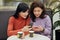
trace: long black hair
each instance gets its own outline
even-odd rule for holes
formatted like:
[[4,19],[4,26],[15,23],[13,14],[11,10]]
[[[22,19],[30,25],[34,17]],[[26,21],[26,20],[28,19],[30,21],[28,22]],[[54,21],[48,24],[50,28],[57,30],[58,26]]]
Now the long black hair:
[[46,14],[44,5],[40,2],[33,2],[30,7],[29,13],[31,18],[33,22],[35,22],[35,18],[36,18],[33,12],[34,8],[39,7],[43,10],[42,14],[38,17],[42,19],[46,17],[44,15]]
[[[14,15],[13,16],[17,19],[19,17],[19,13],[22,12],[26,12],[29,8],[27,4],[25,3],[19,3],[19,4]],[[27,17],[26,20],[28,17],[27,15]]]

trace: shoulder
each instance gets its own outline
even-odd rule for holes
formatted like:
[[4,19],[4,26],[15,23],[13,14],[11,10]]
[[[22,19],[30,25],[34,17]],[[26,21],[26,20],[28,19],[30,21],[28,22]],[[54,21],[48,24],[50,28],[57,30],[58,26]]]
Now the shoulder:
[[51,20],[49,16],[47,15],[46,14],[44,19],[47,20]]
[[9,20],[15,20],[15,17],[14,16],[10,16]]
[[49,19],[50,17],[47,15],[45,15],[45,19]]

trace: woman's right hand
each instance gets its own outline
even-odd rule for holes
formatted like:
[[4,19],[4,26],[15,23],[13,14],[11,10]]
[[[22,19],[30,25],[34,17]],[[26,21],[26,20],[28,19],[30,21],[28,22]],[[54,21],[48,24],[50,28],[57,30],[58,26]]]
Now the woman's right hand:
[[22,31],[25,32],[31,30],[33,28],[28,28],[31,26],[24,26],[24,28],[22,28]]

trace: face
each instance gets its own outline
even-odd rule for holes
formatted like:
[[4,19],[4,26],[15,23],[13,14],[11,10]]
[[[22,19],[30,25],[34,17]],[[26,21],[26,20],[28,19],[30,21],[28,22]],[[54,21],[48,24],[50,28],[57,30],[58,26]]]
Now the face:
[[43,10],[39,7],[35,7],[37,8],[34,8],[33,12],[36,17],[39,17],[42,13]]
[[20,11],[19,16],[25,19],[26,17],[27,19],[28,14],[28,10],[25,12],[21,12]]

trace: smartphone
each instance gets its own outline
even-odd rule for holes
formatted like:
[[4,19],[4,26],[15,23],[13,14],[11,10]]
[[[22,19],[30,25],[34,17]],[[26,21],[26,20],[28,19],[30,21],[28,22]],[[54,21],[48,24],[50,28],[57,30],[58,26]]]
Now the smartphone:
[[30,27],[28,28],[32,28],[33,23],[30,23],[29,25]]

